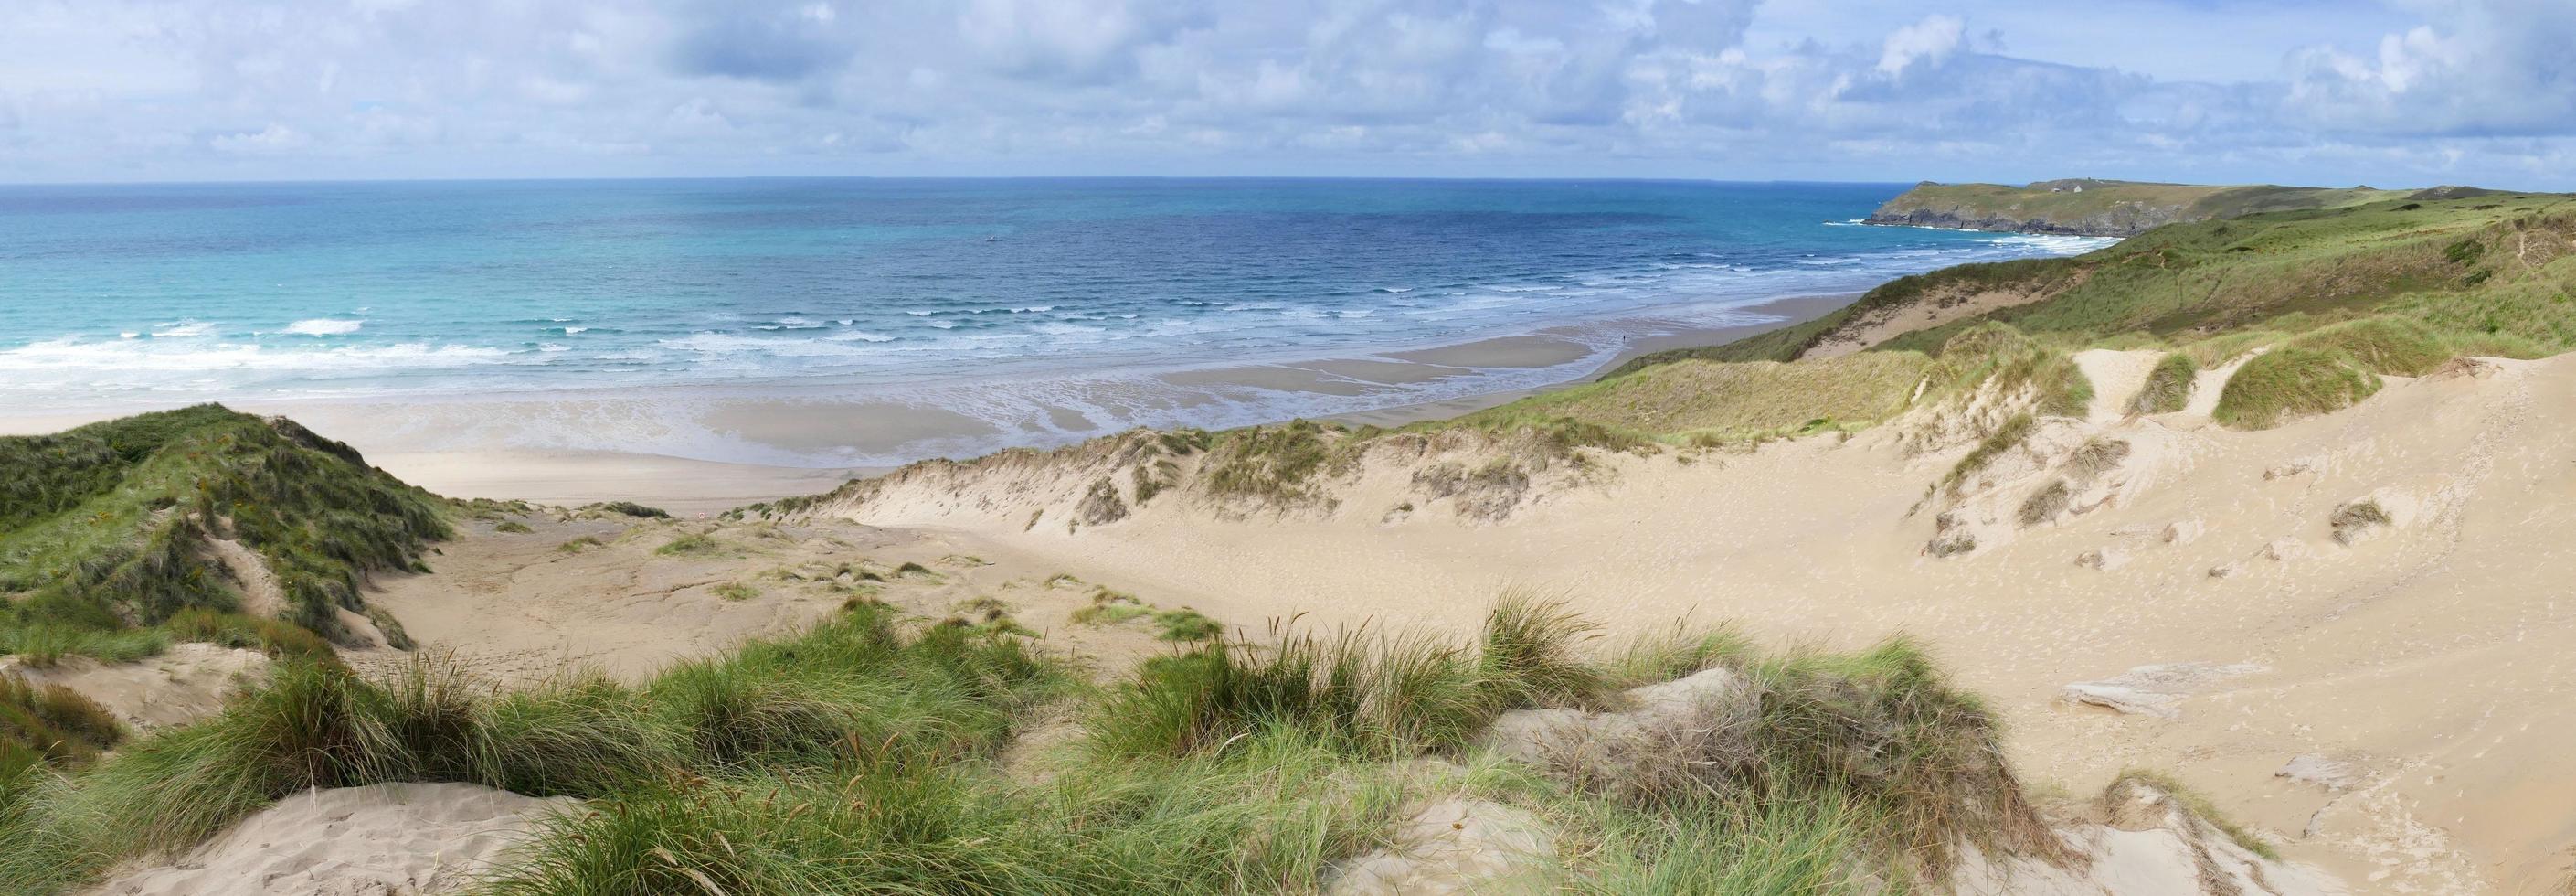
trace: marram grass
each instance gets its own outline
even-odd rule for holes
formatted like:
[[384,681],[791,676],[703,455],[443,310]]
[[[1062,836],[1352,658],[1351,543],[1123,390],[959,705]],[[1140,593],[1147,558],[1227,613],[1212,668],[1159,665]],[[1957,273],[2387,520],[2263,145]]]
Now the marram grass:
[[[214,719],[144,739],[87,769],[17,768],[0,800],[0,892],[65,893],[126,857],[191,845],[296,790],[398,780],[471,782],[588,802],[548,819],[525,851],[480,883],[485,894],[1128,893],[1272,893],[1316,890],[1339,862],[1375,847],[1411,804],[1457,794],[1514,804],[1545,818],[1567,850],[1538,864],[1568,893],[1854,893],[1943,873],[1958,846],[2051,854],[1997,749],[1995,720],[1972,698],[1949,687],[1918,648],[1898,641],[1859,655],[1764,655],[1730,630],[1676,627],[1614,646],[1592,640],[1590,623],[1541,598],[1510,596],[1469,642],[1367,631],[1201,642],[1102,692],[1070,684],[1018,636],[992,627],[898,625],[883,606],[862,601],[811,631],[676,667],[638,688],[580,676],[509,694],[476,685],[433,659],[392,681],[368,682],[334,666],[289,662]],[[1745,676],[1757,711],[1749,750],[1682,739],[1633,785],[1604,789],[1494,758],[1473,743],[1496,713],[1524,707],[1617,707],[1617,690],[1719,666]],[[1031,759],[1002,752],[1037,702],[1087,703],[1088,733]],[[1013,770],[1027,762],[1050,771],[1034,779]]]
[[232,576],[212,555],[216,539],[235,541],[268,567],[283,592],[282,618],[326,637],[343,636],[339,611],[365,612],[359,586],[372,573],[416,568],[426,543],[450,534],[447,503],[368,466],[356,452],[283,419],[263,419],[210,404],[92,424],[52,435],[0,438],[0,551],[0,593],[11,596],[0,616],[0,642],[63,637],[26,632],[47,627],[74,632],[72,651],[117,660],[136,641],[118,639],[115,633],[160,624],[185,611],[234,612],[243,604]]

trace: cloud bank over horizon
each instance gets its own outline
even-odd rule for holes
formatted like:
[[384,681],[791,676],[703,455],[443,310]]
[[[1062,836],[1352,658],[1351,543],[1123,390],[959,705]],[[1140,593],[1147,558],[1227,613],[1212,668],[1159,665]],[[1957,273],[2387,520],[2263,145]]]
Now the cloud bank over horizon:
[[2294,0],[2104,0],[2100,3],[1696,0],[1320,0],[1274,3],[1197,0],[443,0],[270,0],[258,3],[24,0],[0,7],[0,181],[747,175],[1071,175],[1104,174],[1651,177],[1849,180],[2025,180],[2061,176],[2402,186],[2450,183],[2576,190],[2576,4],[2557,0],[2391,0],[2385,4]]

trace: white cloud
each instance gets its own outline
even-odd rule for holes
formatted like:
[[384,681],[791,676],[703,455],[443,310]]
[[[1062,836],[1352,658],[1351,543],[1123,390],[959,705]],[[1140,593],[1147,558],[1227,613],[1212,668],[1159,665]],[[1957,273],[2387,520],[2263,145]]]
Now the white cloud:
[[2576,5],[2561,0],[2441,0],[2427,10],[2436,21],[2380,37],[2372,53],[2325,45],[2297,51],[2286,105],[2294,112],[2321,128],[2389,134],[2512,135],[2565,135],[2576,127],[2576,65],[2570,65],[2570,47],[2576,47]]
[[272,155],[290,153],[305,149],[312,145],[312,140],[302,132],[280,124],[271,124],[256,132],[217,135],[208,142],[215,151],[227,153]]
[[[1856,0],[1831,18],[1785,0],[1303,0],[635,0],[535,3],[518,0],[282,0],[259,7],[132,0],[20,0],[0,6],[0,179],[707,173],[1473,173],[1882,179],[2095,175],[2400,183],[2447,179],[2576,186],[2564,163],[2576,138],[2575,5],[2561,0],[2424,0],[2367,15],[2221,10],[2182,0],[2136,0],[2090,30],[2038,25],[2039,0],[1957,0],[1933,11],[1892,0]],[[2231,63],[2222,79],[2094,64],[2092,57],[2159,61],[2129,36],[2140,9],[2168,43],[2198,28],[2237,58],[2269,48],[2271,64]],[[2029,44],[2051,61],[2005,54]]]
[[1876,68],[1879,73],[1891,77],[1900,76],[1919,62],[1936,66],[1961,47],[1965,31],[1963,22],[1956,17],[1936,14],[1898,30],[1886,37]]

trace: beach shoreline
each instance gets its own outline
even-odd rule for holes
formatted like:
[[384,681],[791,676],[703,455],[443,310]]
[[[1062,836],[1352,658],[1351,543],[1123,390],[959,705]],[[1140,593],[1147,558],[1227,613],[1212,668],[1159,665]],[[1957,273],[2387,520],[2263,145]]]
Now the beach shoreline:
[[[289,416],[323,435],[349,443],[396,477],[450,497],[516,499],[570,506],[610,500],[642,501],[684,515],[711,514],[749,503],[827,491],[849,479],[881,474],[897,465],[741,461],[547,444],[546,430],[591,425],[632,427],[649,435],[699,427],[785,462],[830,449],[881,453],[928,445],[918,456],[971,456],[981,446],[1051,447],[1117,431],[1064,408],[1052,408],[1044,426],[1005,431],[950,408],[866,398],[842,399],[793,385],[733,395],[687,388],[659,397],[626,392],[549,394],[482,398],[405,397],[359,400],[254,400],[227,403],[243,411]],[[1400,394],[1406,387],[1478,371],[1555,369],[1600,354],[1594,347],[1614,337],[1619,349],[1575,376],[1535,386],[1501,389],[1316,417],[1356,425],[1394,426],[1452,417],[1595,379],[1640,354],[1678,347],[1720,344],[1815,318],[1849,303],[1853,293],[1784,296],[1728,310],[1765,321],[1736,325],[1691,325],[1650,316],[1554,326],[1442,345],[1398,347],[1310,359],[1153,374],[1153,378],[1183,389],[1250,389],[1344,397]],[[134,412],[124,410],[0,418],[0,434],[43,434]]]

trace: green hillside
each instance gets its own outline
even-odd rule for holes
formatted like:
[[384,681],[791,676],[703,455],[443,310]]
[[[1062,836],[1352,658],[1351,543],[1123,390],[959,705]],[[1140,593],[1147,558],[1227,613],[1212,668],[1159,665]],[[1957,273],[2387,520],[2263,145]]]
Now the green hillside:
[[2162,225],[2280,211],[2327,209],[2407,197],[2405,192],[2367,188],[2318,188],[2263,185],[2217,186],[2078,179],[2039,182],[2023,186],[1988,184],[1921,184],[1879,207],[1868,220],[1878,224],[1954,227],[1966,229],[2115,236],[2131,236]]
[[1793,359],[1863,310],[1907,305],[1936,290],[1961,284],[2045,293],[2044,300],[1894,337],[1876,348],[1935,350],[1951,335],[1983,321],[2003,322],[2037,336],[2075,343],[2125,337],[2176,343],[2258,329],[2301,331],[2341,320],[2383,314],[2401,315],[2504,355],[2547,354],[2576,347],[2576,308],[2567,297],[2576,287],[2576,196],[2491,193],[2446,200],[2384,201],[2333,209],[2269,213],[2164,227],[2083,256],[1960,266],[1891,281],[1824,318],[1721,346],[1661,352],[1632,361],[1613,375],[1684,359],[1732,361]]

